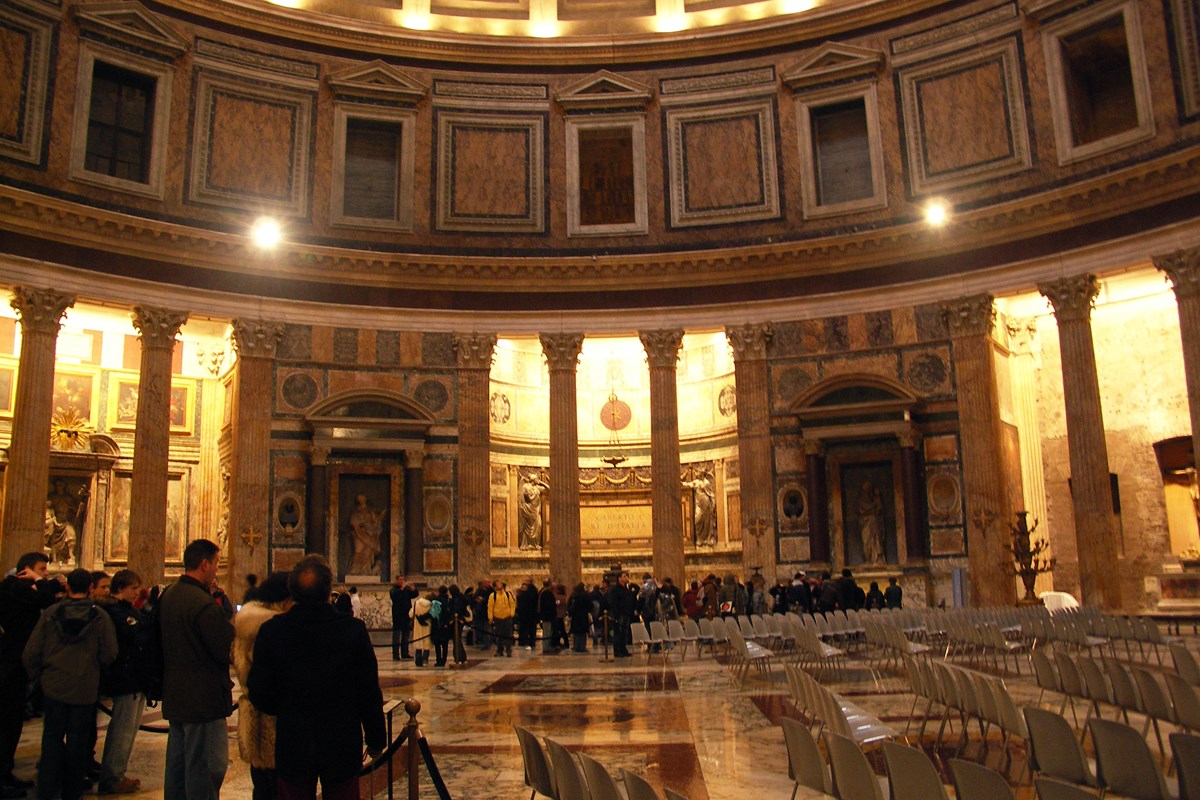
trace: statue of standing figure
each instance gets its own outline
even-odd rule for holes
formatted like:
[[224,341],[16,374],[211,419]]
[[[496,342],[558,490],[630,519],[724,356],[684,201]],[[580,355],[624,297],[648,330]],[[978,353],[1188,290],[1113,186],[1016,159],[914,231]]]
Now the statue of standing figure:
[[366,496],[361,494],[356,496],[356,506],[349,516],[349,521],[354,549],[347,571],[349,575],[370,575],[378,573],[378,558],[381,547],[380,543],[384,511],[372,509]]
[[869,481],[864,481],[859,494],[857,506],[860,536],[864,563],[871,564],[881,564],[885,562],[883,539],[883,499],[878,489]]
[[694,501],[693,514],[693,529],[694,541],[696,545],[714,545],[717,539],[715,490],[711,472],[703,471],[695,478],[683,482],[684,486],[693,490]]
[[518,515],[519,547],[523,550],[540,549],[543,545],[542,499],[544,493],[549,487],[538,471],[525,475],[521,485],[518,501]]
[[49,494],[45,503],[44,532],[44,545],[49,554],[52,563],[68,563],[72,560],[78,540],[78,532],[81,526],[85,507],[84,501],[87,496],[86,487],[80,487],[77,493],[69,491],[64,480],[54,479],[54,491]]

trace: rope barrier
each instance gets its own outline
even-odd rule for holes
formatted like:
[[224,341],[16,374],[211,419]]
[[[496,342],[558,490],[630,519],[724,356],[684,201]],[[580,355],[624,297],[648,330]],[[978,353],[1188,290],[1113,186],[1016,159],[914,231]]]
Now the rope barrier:
[[[149,733],[164,734],[169,733],[169,727],[162,727],[143,724],[139,724],[139,730]],[[111,718],[113,714],[112,709],[106,706],[98,700],[94,706],[107,716]],[[233,703],[230,712],[231,716],[238,708],[238,703]],[[155,707],[160,701],[153,701],[152,704],[148,702],[147,707]]]

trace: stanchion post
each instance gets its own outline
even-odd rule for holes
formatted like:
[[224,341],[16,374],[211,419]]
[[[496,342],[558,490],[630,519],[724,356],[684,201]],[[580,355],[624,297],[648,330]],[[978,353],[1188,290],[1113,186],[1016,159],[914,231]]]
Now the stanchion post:
[[602,616],[604,632],[604,655],[601,661],[605,663],[613,661],[615,659],[609,657],[609,615],[607,611],[605,611]]
[[421,703],[415,698],[410,698],[404,705],[405,711],[410,717],[406,725],[408,741],[408,800],[419,800],[419,775],[418,771],[421,757],[418,742],[420,731],[417,716],[421,708]]

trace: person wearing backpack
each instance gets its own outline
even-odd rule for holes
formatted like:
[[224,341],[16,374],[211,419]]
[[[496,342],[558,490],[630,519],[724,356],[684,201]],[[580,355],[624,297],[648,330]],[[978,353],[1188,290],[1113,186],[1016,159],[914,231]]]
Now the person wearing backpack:
[[67,575],[67,598],[44,611],[25,647],[22,660],[27,673],[43,692],[43,730],[37,782],[37,797],[79,800],[85,787],[91,733],[95,725],[95,704],[98,699],[101,671],[117,658],[118,646],[112,621],[88,596],[92,573],[79,567]]
[[431,603],[430,612],[430,633],[435,655],[435,667],[446,667],[448,654],[448,646],[452,633],[447,627],[447,621],[452,625],[452,613],[448,611],[449,599],[448,588],[444,585],[439,587],[437,595]]
[[140,780],[128,778],[125,774],[146,703],[146,697],[140,678],[141,660],[145,659],[150,636],[147,618],[132,605],[141,590],[141,579],[137,572],[123,568],[111,578],[110,594],[113,602],[104,607],[113,623],[118,644],[118,656],[102,677],[101,688],[112,700],[112,717],[106,730],[101,762],[100,793],[119,794],[133,793],[140,788]]
[[412,641],[415,649],[415,666],[422,667],[428,662],[429,654],[432,617],[430,613],[433,601],[433,595],[431,594],[420,596],[413,602],[410,612],[414,620]]

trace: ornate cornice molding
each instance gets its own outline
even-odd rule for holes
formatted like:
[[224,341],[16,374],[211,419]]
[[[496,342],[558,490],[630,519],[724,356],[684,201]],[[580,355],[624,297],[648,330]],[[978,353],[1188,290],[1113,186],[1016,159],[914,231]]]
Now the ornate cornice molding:
[[675,368],[678,362],[683,335],[683,329],[639,331],[638,335],[647,355],[648,364],[651,369],[658,368]]
[[189,312],[156,307],[149,307],[138,305],[133,307],[131,316],[134,327],[139,331],[142,346],[150,348],[173,349],[177,335],[189,316]]
[[576,371],[584,337],[583,334],[570,333],[552,334],[542,333],[539,338],[550,371]]
[[76,299],[73,295],[64,294],[48,288],[43,289],[20,286],[13,289],[10,305],[19,315],[23,332],[33,332],[55,334],[59,331],[62,318],[67,309],[74,305]]
[[273,358],[278,344],[282,337],[284,328],[282,324],[257,320],[236,319],[231,322],[233,347],[239,358]]
[[735,362],[741,362],[751,360],[765,360],[767,346],[773,335],[771,325],[766,323],[754,324],[752,323],[734,327],[727,327],[725,331],[727,339],[733,351]]
[[495,334],[466,333],[462,334],[455,333],[451,337],[456,356],[457,368],[462,369],[491,370],[497,338]]
[[1099,282],[1096,276],[1091,273],[1077,276],[1065,277],[1052,281],[1039,283],[1037,287],[1039,292],[1048,298],[1053,307],[1055,317],[1060,323],[1064,321],[1085,321],[1089,319],[1100,289]]
[[963,297],[941,304],[941,310],[951,336],[956,339],[973,336],[986,336],[990,334],[996,319],[996,309],[993,295],[987,293]]
[[1180,249],[1168,254],[1151,257],[1155,267],[1164,272],[1171,282],[1177,297],[1192,297],[1200,295],[1200,248]]

